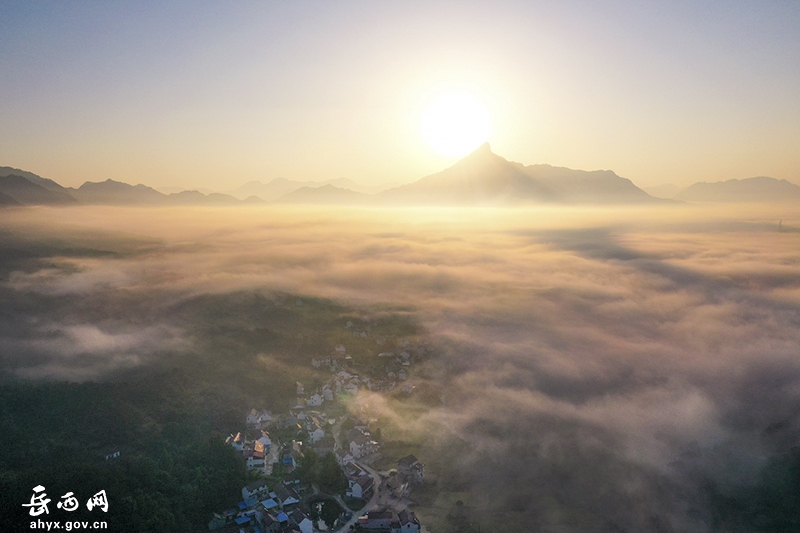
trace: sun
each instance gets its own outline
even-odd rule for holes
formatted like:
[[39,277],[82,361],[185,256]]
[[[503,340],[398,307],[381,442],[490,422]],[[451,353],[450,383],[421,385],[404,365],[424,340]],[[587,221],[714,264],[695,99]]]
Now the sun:
[[448,157],[458,157],[466,155],[488,140],[491,129],[490,115],[485,105],[476,97],[467,93],[452,93],[440,97],[431,102],[421,116],[421,132],[424,140],[432,149],[441,155]]

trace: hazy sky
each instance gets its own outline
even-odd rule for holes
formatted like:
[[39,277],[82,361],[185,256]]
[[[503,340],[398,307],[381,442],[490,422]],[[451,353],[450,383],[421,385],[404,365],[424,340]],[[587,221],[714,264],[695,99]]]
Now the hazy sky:
[[350,178],[363,183],[409,182],[454,163],[436,154],[423,142],[418,123],[428,101],[456,89],[479,95],[491,113],[493,151],[523,164],[545,163],[582,169],[610,169],[642,186],[767,175],[800,182],[800,2],[605,2],[435,2],[13,2],[0,2],[0,164],[22,168],[73,186],[109,178],[155,186],[187,186],[230,190],[249,180]]

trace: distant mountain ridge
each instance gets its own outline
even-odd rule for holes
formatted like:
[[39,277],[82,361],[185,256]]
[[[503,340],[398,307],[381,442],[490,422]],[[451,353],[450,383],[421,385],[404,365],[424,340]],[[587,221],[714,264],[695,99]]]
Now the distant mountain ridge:
[[102,182],[86,182],[77,189],[70,189],[71,193],[83,204],[98,204],[102,205],[113,204],[127,205],[132,204],[159,204],[166,203],[167,196],[150,187],[140,184],[134,186],[123,182],[108,179]]
[[217,193],[204,194],[197,191],[185,191],[167,195],[143,184],[133,185],[109,179],[102,182],[86,182],[78,188],[66,188],[52,180],[41,177],[35,174],[10,167],[0,167],[0,206],[29,205],[215,205],[226,205],[264,203],[258,198],[241,201],[229,195]]
[[78,204],[77,200],[65,192],[49,189],[32,182],[26,177],[14,174],[9,174],[4,176],[0,176],[0,192],[22,205],[63,205]]
[[[542,164],[526,166],[507,160],[491,151],[490,144],[486,143],[450,167],[411,183],[387,189],[383,186],[371,187],[361,186],[346,178],[339,178],[325,182],[299,181],[277,178],[266,184],[256,181],[245,183],[231,194],[211,193],[206,194],[193,190],[165,194],[143,184],[133,185],[110,179],[100,182],[86,182],[78,188],[65,188],[54,181],[20,169],[0,166],[0,206],[35,205],[141,205],[164,206],[191,205],[245,205],[269,203],[289,204],[364,205],[516,205],[532,203],[571,204],[642,204],[675,201],[654,197],[611,170],[582,171]],[[800,201],[800,186],[787,181],[764,177],[713,183],[699,182],[679,192],[674,198],[681,201],[723,202],[784,201]],[[370,195],[365,189],[379,192]]]
[[371,194],[387,189],[392,186],[367,186],[361,185],[347,178],[339,178],[323,181],[299,181],[282,178],[276,178],[267,183],[263,183],[259,181],[251,181],[227,193],[240,199],[255,196],[267,201],[275,201],[286,195],[303,188],[318,188],[329,185],[339,189],[346,189],[356,193]]
[[16,200],[12,197],[0,191],[0,207],[17,206],[22,205]]
[[784,180],[761,176],[744,179],[733,179],[714,183],[698,182],[679,192],[674,198],[685,201],[712,202],[783,202],[800,200],[800,186]]
[[368,203],[372,200],[372,196],[327,184],[320,187],[303,187],[293,191],[283,196],[276,200],[277,203],[316,204],[362,205]]
[[67,193],[67,189],[51,179],[44,178],[30,172],[10,167],[0,167],[0,176],[16,175],[24,177],[30,182],[55,192]]

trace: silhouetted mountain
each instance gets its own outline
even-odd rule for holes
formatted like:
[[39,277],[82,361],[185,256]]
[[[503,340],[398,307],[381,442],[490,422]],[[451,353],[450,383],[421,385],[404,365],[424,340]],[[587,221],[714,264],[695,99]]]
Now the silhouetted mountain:
[[217,193],[211,193],[207,195],[195,190],[185,191],[166,195],[150,187],[140,184],[135,186],[109,179],[103,182],[86,182],[78,189],[74,190],[75,195],[85,204],[126,205],[232,205],[242,203],[236,198],[229,195]]
[[207,195],[195,190],[183,191],[178,193],[174,193],[167,196],[166,202],[172,205],[229,205],[241,203],[237,198],[229,195],[218,193],[211,193]]
[[461,204],[501,204],[534,201],[553,201],[556,196],[549,184],[537,180],[528,175],[522,165],[510,162],[492,152],[487,142],[478,149],[449,168],[435,174],[427,176],[415,182],[385,191],[377,196],[392,202],[408,203]]
[[525,167],[525,172],[530,176],[544,183],[548,183],[554,192],[556,199],[561,202],[570,203],[635,203],[658,202],[662,200],[654,198],[625,178],[620,177],[610,170],[585,171],[547,165],[534,165]]
[[72,190],[73,195],[85,204],[118,205],[152,204],[162,205],[167,203],[167,196],[150,187],[140,184],[134,186],[124,183],[108,179],[103,182],[86,182],[77,189]]
[[184,192],[185,191],[197,191],[205,195],[207,195],[214,192],[214,191],[210,189],[198,188],[193,188],[170,186],[166,186],[164,187],[154,187],[157,191],[167,195]]
[[377,195],[384,201],[404,203],[483,204],[498,205],[538,202],[583,203],[625,203],[658,201],[625,179],[610,171],[581,171],[547,165],[535,165],[526,167],[518,163],[511,162],[491,152],[490,145],[486,143],[471,154],[444,171],[425,177],[416,182],[389,190]]
[[268,201],[277,200],[283,196],[304,187],[311,188],[317,188],[327,185],[332,185],[338,188],[366,194],[372,194],[385,190],[390,186],[385,185],[375,186],[367,186],[361,185],[348,178],[339,178],[323,181],[299,181],[282,178],[276,178],[266,184],[258,181],[251,181],[228,193],[240,199],[244,199],[250,196],[255,196]]
[[40,185],[33,183],[25,177],[19,175],[11,174],[4,176],[0,176],[0,191],[23,205],[71,205],[79,203],[76,199],[64,192],[50,190]]
[[0,176],[16,175],[24,177],[30,182],[55,192],[59,192],[69,194],[67,189],[51,179],[44,178],[30,172],[10,167],[0,167]]
[[787,181],[768,177],[755,177],[744,179],[732,179],[727,181],[714,183],[700,182],[694,184],[678,193],[675,198],[680,200],[689,201],[716,202],[780,202],[800,200],[800,186]]
[[248,197],[241,201],[243,202],[241,203],[254,205],[257,204],[263,204],[267,203],[266,201],[261,198],[257,196],[253,195]]
[[329,184],[319,187],[303,187],[287,194],[278,199],[276,203],[317,204],[363,204],[369,202],[371,197],[368,195],[344,189]]
[[6,207],[7,206],[17,206],[22,205],[12,197],[4,193],[0,192],[0,206]]

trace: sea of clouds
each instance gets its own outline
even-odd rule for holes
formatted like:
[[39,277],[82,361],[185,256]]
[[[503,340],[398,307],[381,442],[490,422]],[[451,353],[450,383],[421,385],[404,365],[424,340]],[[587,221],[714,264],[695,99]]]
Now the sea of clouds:
[[405,419],[404,403],[364,392],[357,406],[425,438],[433,464],[449,470],[447,481],[465,487],[473,509],[506,512],[522,518],[531,531],[710,531],[715,519],[708,503],[709,486],[724,492],[752,485],[770,458],[790,450],[800,438],[800,236],[800,211],[789,208],[668,206],[654,208],[384,209],[268,207],[151,209],[91,208],[8,210],[0,215],[5,256],[2,260],[0,363],[5,374],[14,378],[99,379],[179,353],[191,353],[192,337],[169,314],[175,304],[196,296],[254,289],[328,298],[357,307],[404,306],[424,328],[434,355],[411,376],[411,383],[436,390],[441,400],[413,419]]

